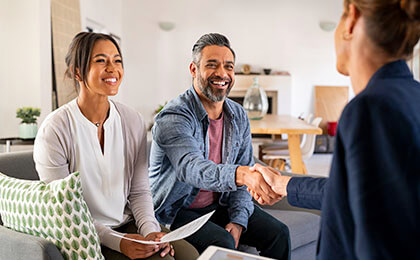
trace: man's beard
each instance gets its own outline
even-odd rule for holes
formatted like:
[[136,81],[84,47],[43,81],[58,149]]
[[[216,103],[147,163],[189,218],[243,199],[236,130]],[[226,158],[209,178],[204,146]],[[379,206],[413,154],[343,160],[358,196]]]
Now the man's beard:
[[[198,75],[198,87],[201,91],[207,98],[213,102],[219,102],[224,100],[229,94],[233,85],[231,80],[228,78],[214,77],[210,77],[206,79],[202,78],[199,72]],[[227,87],[226,90],[222,89],[217,89],[212,87],[210,81],[216,81],[220,80],[227,81],[229,82]]]

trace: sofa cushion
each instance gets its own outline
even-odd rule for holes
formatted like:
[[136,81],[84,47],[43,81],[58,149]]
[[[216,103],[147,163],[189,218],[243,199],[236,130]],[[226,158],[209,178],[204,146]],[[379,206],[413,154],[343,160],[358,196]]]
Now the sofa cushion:
[[33,160],[33,154],[32,150],[30,151],[22,151],[6,153],[0,153],[0,172],[2,172],[9,176],[14,177],[19,179],[34,180],[39,180],[39,178],[35,168],[35,164]]
[[291,240],[291,249],[293,250],[297,248],[315,241],[319,238],[318,237],[320,226],[320,216],[311,213],[305,212],[283,210],[265,209],[265,211],[278,219],[289,227],[289,229]]
[[101,253],[99,238],[95,229],[92,218],[88,209],[87,205],[83,199],[81,184],[79,173],[76,172],[63,179],[54,181],[47,184],[41,181],[22,180],[13,178],[0,173],[0,213],[5,226],[17,231],[44,238],[54,243],[63,255],[65,259],[104,259]]

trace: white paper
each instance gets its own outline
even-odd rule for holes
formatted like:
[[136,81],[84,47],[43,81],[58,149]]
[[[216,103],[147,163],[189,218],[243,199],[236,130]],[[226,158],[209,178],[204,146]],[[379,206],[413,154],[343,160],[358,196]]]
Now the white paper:
[[182,239],[187,237],[191,235],[197,231],[208,221],[215,211],[214,209],[213,211],[196,219],[189,223],[169,233],[168,233],[162,237],[160,241],[152,241],[138,240],[125,237],[115,233],[112,233],[112,235],[128,240],[144,244],[157,244],[166,243]]

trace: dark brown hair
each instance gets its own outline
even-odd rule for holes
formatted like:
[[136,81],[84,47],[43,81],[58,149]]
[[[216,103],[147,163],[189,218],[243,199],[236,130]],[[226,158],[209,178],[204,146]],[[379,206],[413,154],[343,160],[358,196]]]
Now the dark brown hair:
[[65,76],[73,80],[74,87],[78,90],[79,86],[76,76],[77,72],[81,80],[86,84],[86,80],[90,65],[90,58],[92,50],[96,41],[101,40],[109,40],[114,44],[118,51],[122,60],[122,55],[118,44],[116,40],[111,36],[106,34],[89,32],[79,32],[73,39],[71,43],[67,54],[65,60],[67,67],[65,72]]
[[368,37],[379,47],[392,57],[407,59],[411,57],[414,48],[420,37],[420,0],[344,0],[345,16],[348,11],[349,4],[353,4],[364,17],[366,22],[365,26]]

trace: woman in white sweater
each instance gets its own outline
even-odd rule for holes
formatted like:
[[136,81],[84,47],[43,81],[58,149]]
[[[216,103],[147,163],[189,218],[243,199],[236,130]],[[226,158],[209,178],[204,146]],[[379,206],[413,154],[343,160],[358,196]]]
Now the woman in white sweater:
[[[174,249],[169,243],[157,245],[146,245],[129,241],[112,235],[112,233],[119,233],[125,237],[146,240],[156,240],[164,235],[159,224],[155,218],[149,186],[147,167],[148,161],[145,123],[141,115],[132,109],[118,102],[110,101],[107,97],[116,95],[123,77],[123,62],[120,49],[117,43],[110,35],[83,32],[76,35],[71,44],[66,59],[67,68],[66,76],[72,79],[78,91],[78,97],[50,114],[41,125],[34,145],[34,160],[41,180],[48,182],[66,177],[71,172],[80,171],[83,194],[93,218],[102,244],[102,251],[106,259],[146,258],[151,259],[173,259]],[[198,255],[197,251],[185,241],[174,242],[178,259],[195,259]]]

